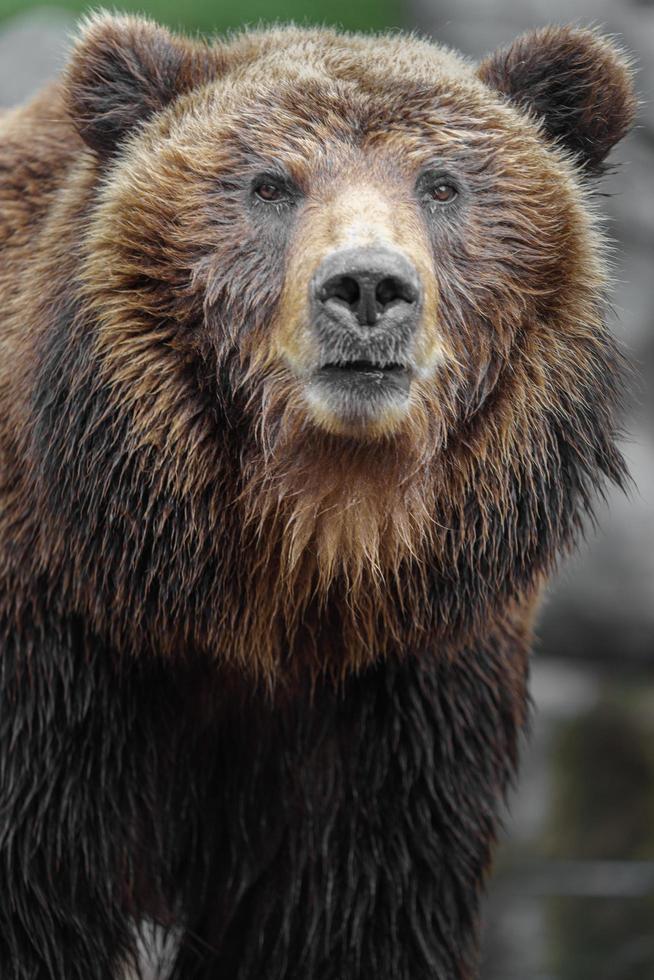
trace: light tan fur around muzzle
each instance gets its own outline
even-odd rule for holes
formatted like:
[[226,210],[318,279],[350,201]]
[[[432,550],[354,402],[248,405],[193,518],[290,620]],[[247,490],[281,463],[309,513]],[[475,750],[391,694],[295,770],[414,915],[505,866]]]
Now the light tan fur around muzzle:
[[[397,188],[391,193],[367,178],[340,184],[326,200],[310,201],[300,219],[288,255],[284,289],[272,329],[268,357],[273,362],[286,364],[299,379],[306,379],[318,365],[319,352],[311,322],[310,289],[317,271],[324,260],[335,252],[360,247],[385,247],[402,253],[417,269],[422,289],[421,315],[414,343],[413,358],[417,377],[424,380],[429,378],[446,355],[444,340],[438,326],[438,295],[426,231],[416,205],[408,198],[398,200]],[[317,423],[331,431],[338,431],[338,421],[330,417],[327,408],[307,400],[307,409]],[[395,411],[377,422],[374,429],[393,430],[399,420]],[[410,401],[400,415],[411,409]]]

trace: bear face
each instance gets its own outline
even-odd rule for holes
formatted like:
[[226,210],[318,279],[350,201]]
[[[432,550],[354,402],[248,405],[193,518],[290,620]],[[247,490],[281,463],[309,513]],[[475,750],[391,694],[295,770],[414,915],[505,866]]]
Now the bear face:
[[[67,112],[90,150],[75,163],[89,198],[82,228],[74,331],[92,348],[85,363],[93,419],[121,419],[115,426],[91,428],[73,405],[86,463],[46,468],[44,495],[63,482],[92,497],[73,508],[88,524],[69,529],[77,542],[70,562],[89,568],[98,536],[130,542],[132,558],[92,585],[102,595],[136,565],[148,574],[122,586],[123,639],[153,607],[158,643],[171,643],[171,617],[191,636],[216,635],[209,602],[198,608],[197,581],[222,598],[221,622],[234,622],[243,606],[259,611],[250,630],[240,625],[245,651],[281,617],[280,637],[293,636],[312,596],[332,593],[353,612],[347,647],[363,660],[406,631],[407,607],[415,608],[415,629],[458,643],[494,609],[529,598],[577,528],[597,482],[624,474],[613,439],[620,358],[605,327],[603,241],[589,199],[589,181],[633,118],[634,104],[626,59],[593,32],[564,28],[539,31],[476,67],[432,44],[403,37],[366,38],[292,28],[247,34],[211,48],[181,40],[145,21],[101,16],[90,22],[74,53],[62,88]],[[234,587],[234,610],[225,614],[221,542],[238,538],[244,553],[256,550],[258,572]],[[109,459],[117,498],[100,528],[95,501]],[[39,384],[49,392],[68,369],[55,359]],[[41,414],[50,457],[57,460],[52,415]],[[275,575],[274,610],[262,597]]]
[[[493,94],[461,60],[430,45],[398,39],[357,39],[292,30],[240,42],[216,55],[214,73],[203,63],[200,81],[180,96],[178,79],[148,126],[122,148],[93,219],[90,283],[98,282],[98,309],[103,312],[118,289],[125,305],[119,318],[173,319],[180,325],[176,341],[221,366],[229,365],[234,389],[261,389],[252,403],[257,425],[266,405],[268,440],[295,424],[364,441],[397,435],[421,451],[441,445],[496,387],[501,363],[510,359],[522,328],[569,315],[590,319],[595,285],[605,277],[575,165],[543,138],[543,129]],[[101,21],[91,28],[71,68],[71,98],[83,135],[103,146],[83,111],[78,74],[89,70],[108,31],[117,33],[104,73],[96,71],[94,85],[105,87],[123,44],[133,45],[134,24]],[[159,30],[140,24],[139,40],[155,63],[176,46]],[[365,304],[358,280],[371,273],[373,319],[361,316]],[[122,348],[108,325],[112,353]],[[587,47],[601,44],[581,34]]]

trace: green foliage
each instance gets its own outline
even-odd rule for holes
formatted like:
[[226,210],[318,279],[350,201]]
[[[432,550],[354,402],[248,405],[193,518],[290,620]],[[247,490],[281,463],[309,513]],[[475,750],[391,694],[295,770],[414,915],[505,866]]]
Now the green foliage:
[[[263,21],[268,22],[293,20],[299,24],[312,23],[336,24],[349,29],[378,29],[401,25],[401,0],[325,0],[183,0],[143,0],[134,3],[128,1],[114,4],[106,3],[107,8],[128,12],[142,12],[171,27],[189,30],[199,30],[209,34]],[[0,0],[0,20],[38,7],[43,9],[44,3],[36,0]],[[97,8],[100,4],[90,4],[81,0],[59,0],[54,4],[45,5],[68,11],[76,16]]]

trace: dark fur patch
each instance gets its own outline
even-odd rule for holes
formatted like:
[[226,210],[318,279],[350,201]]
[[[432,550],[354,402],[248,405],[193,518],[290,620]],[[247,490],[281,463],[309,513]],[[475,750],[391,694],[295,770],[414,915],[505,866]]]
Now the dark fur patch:
[[550,27],[526,34],[484,61],[479,68],[479,76],[487,84],[521,106],[531,111],[541,121],[547,135],[574,153],[580,164],[591,176],[601,173],[603,163],[610,150],[632,127],[636,110],[629,59],[618,48],[596,32],[569,27]]
[[88,145],[102,155],[111,154],[130,131],[160,110],[179,94],[214,77],[218,70],[219,60],[209,47],[173,37],[166,29],[140,19],[127,17],[111,18],[96,17],[75,50],[67,70],[66,89],[69,111],[81,136]]

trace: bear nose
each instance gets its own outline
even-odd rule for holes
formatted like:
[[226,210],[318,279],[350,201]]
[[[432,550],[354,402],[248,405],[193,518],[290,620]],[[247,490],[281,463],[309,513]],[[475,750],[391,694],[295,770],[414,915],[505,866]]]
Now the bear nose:
[[402,253],[386,248],[362,247],[341,251],[333,254],[323,261],[315,278],[315,295],[319,307],[334,321],[345,323],[354,319],[362,327],[371,327],[416,319],[420,296],[419,277],[411,262]]

